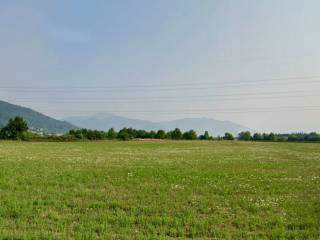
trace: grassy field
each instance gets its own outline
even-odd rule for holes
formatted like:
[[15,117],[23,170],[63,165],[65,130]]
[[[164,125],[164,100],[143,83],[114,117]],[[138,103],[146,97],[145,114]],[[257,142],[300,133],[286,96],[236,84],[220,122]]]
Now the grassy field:
[[18,142],[0,142],[0,239],[164,239],[175,238],[212,239],[320,239],[320,144],[219,142],[174,142],[170,141],[158,142],[133,142],[40,143]]

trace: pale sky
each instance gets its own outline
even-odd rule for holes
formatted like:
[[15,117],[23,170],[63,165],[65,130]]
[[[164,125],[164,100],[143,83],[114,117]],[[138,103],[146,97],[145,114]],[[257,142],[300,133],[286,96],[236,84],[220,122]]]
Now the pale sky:
[[129,117],[156,121],[190,117],[205,117],[233,121],[259,131],[291,132],[306,131],[320,131],[320,30],[320,0],[157,0],[99,0],[91,1],[77,0],[35,1],[1,0],[0,8],[0,100],[26,106],[59,119],[76,115],[90,115],[100,112],[107,112]]

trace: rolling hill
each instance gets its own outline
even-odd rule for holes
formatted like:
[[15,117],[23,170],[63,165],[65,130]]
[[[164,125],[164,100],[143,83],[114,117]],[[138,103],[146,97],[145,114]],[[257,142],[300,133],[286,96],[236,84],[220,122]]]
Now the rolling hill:
[[207,130],[212,135],[216,136],[220,135],[224,135],[225,132],[229,132],[233,134],[237,134],[241,131],[250,130],[249,128],[245,127],[233,122],[227,121],[221,121],[213,119],[207,118],[190,118],[180,119],[172,121],[156,122],[147,121],[138,119],[133,119],[114,115],[107,113],[102,113],[90,116],[71,117],[64,119],[64,120],[76,125],[80,127],[93,129],[106,130],[112,127],[118,130],[124,127],[130,127],[138,129],[151,130],[157,130],[161,129],[166,130],[171,130],[177,127],[184,131],[191,129],[195,130],[200,134]]
[[52,133],[64,133],[72,129],[78,128],[76,126],[64,121],[60,121],[40,113],[33,110],[29,108],[23,107],[6,102],[0,100],[0,127],[6,124],[10,118],[12,118],[16,116],[20,116],[24,118],[27,122],[30,128],[35,129],[40,129],[45,132]]

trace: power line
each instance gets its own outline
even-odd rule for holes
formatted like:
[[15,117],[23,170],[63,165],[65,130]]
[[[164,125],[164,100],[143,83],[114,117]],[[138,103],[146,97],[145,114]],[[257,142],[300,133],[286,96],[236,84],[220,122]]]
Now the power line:
[[[266,92],[253,92],[255,93],[249,92],[232,93],[226,94],[217,94],[211,95],[213,94],[207,95],[202,94],[200,95],[194,95],[168,96],[155,97],[153,96],[147,97],[149,98],[151,97],[155,99],[170,99],[175,98],[173,99],[188,98],[194,98],[213,97],[218,97],[237,96],[238,96],[259,95],[257,96],[266,95],[275,95],[279,94],[298,93],[304,93],[308,94],[313,93],[320,93],[320,89],[314,89],[312,90],[304,90],[286,91]],[[137,99],[136,97],[134,98],[119,98],[122,100],[124,99],[129,100],[133,100]],[[18,99],[24,100],[31,99],[35,99],[33,98],[15,98]],[[115,99],[113,98],[103,98],[106,100]],[[144,98],[140,98],[145,100],[145,96],[142,97]],[[41,100],[43,99],[38,99]]]
[[[309,80],[312,79],[320,79],[320,76],[308,76],[304,77],[298,77],[278,78],[264,79],[249,81],[244,81],[217,83],[187,83],[164,85],[137,85],[115,86],[97,86],[93,87],[89,86],[78,86],[44,87],[32,86],[34,87],[26,86],[1,86],[0,89],[8,91],[39,92],[65,92],[77,89],[77,93],[78,91],[84,92],[107,91],[114,90],[135,90],[133,91],[141,90],[145,91],[145,88],[150,88],[149,91],[164,91],[187,90],[201,90],[211,88],[237,87],[241,87],[259,85],[263,83],[270,85],[276,85],[299,84],[304,84],[308,83],[312,84],[316,83],[320,83],[320,80]],[[294,80],[289,82],[283,82],[286,80]],[[302,83],[301,80],[305,80]]]
[[[134,103],[143,103],[147,101],[150,102],[161,103],[165,102],[176,103],[184,103],[188,101],[184,100],[179,100],[165,99],[158,101],[160,100],[150,99],[144,99],[127,101],[123,100],[75,100],[77,101],[72,100],[37,100],[21,99],[19,99],[24,101],[22,102],[38,103],[41,101],[40,103],[68,103],[72,104],[89,103],[129,103],[127,104]],[[193,103],[194,101],[198,102],[214,100],[232,101],[237,100],[235,101],[242,100],[259,100],[270,99],[274,100],[279,99],[298,98],[315,97],[320,97],[320,94],[310,94],[306,96],[304,95],[299,95],[277,96],[265,96],[237,97],[221,98],[217,98],[211,97],[213,98],[192,99]]]
[[[288,91],[266,92],[244,93],[225,94],[205,95],[193,95],[189,96],[185,95],[181,96],[157,97],[129,98],[89,98],[74,99],[72,98],[56,100],[49,100],[45,98],[13,98],[16,100],[21,100],[27,102],[39,102],[66,103],[118,103],[116,102],[122,103],[147,102],[186,102],[186,100],[196,100],[200,101],[207,100],[240,100],[273,99],[298,98],[313,97],[320,97],[320,90],[312,90],[310,91]],[[293,95],[289,93],[298,93],[299,95],[295,94]]]
[[132,85],[120,85],[98,86],[94,87],[90,86],[47,86],[43,87],[35,86],[29,87],[31,86],[1,86],[0,88],[17,88],[28,89],[26,88],[36,89],[59,88],[57,89],[74,88],[95,88],[93,89],[100,88],[134,88],[141,88],[148,87],[152,88],[159,87],[178,87],[189,86],[210,85],[221,85],[221,84],[225,85],[232,84],[253,83],[267,82],[274,81],[295,80],[316,79],[320,79],[320,75],[313,75],[315,76],[311,76],[289,77],[278,78],[260,79],[255,80],[239,81],[232,81],[221,83],[204,82],[196,83],[190,83],[168,84],[148,84],[138,85],[140,84]]
[[[249,108],[246,109],[242,108],[235,108],[213,109],[193,109],[175,110],[167,111],[169,110],[163,111],[159,110],[155,111],[139,110],[112,110],[106,112],[119,113],[133,113],[164,114],[181,114],[179,113],[188,114],[197,114],[206,112],[207,113],[240,113],[263,112],[270,112],[297,111],[319,111],[320,109],[320,105],[315,105],[317,106],[289,106],[271,107]],[[87,113],[90,112],[96,112],[98,111],[90,110],[76,110],[74,111]],[[56,109],[55,107],[54,111],[59,110],[61,111],[63,109]],[[70,109],[66,110],[66,111],[70,112]],[[50,110],[51,109],[46,109],[46,111]]]

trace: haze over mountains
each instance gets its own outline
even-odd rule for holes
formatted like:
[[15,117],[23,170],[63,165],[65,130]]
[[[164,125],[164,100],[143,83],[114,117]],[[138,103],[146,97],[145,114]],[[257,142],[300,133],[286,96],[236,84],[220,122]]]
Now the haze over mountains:
[[30,128],[39,130],[50,133],[64,133],[72,129],[78,128],[76,126],[64,121],[60,121],[28,108],[12,104],[4,101],[0,101],[0,127],[6,124],[10,118],[12,118],[16,116],[20,116],[24,118],[27,122]]
[[80,127],[93,129],[106,130],[112,127],[118,130],[124,127],[131,127],[136,129],[153,130],[157,130],[162,129],[167,131],[175,128],[179,128],[184,131],[192,129],[196,130],[199,134],[205,131],[209,131],[210,134],[215,136],[220,135],[224,135],[226,131],[231,133],[236,134],[244,130],[251,130],[246,127],[229,121],[221,121],[213,119],[207,118],[189,118],[179,119],[171,121],[153,122],[144,120],[127,118],[107,113],[101,113],[90,116],[70,117],[63,119],[69,122]]
[[10,118],[17,116],[23,117],[29,124],[30,128],[43,130],[44,132],[53,133],[65,133],[71,129],[82,128],[105,130],[112,128],[119,130],[124,127],[147,130],[157,130],[162,129],[167,131],[175,128],[179,128],[184,131],[192,129],[196,130],[200,134],[208,130],[210,134],[215,136],[220,135],[224,135],[225,132],[236,134],[244,130],[251,130],[246,127],[229,121],[223,121],[207,118],[191,118],[179,119],[171,121],[153,122],[144,120],[128,118],[107,113],[101,113],[90,116],[78,116],[65,118],[63,121],[55,119],[33,110],[32,109],[16,105],[6,102],[0,100],[0,127],[6,124]]

